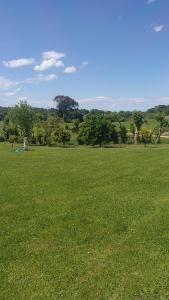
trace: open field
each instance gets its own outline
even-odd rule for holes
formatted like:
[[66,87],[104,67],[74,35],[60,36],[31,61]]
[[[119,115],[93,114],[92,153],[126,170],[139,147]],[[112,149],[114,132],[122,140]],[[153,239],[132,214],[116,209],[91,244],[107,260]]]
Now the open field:
[[13,153],[10,145],[0,144],[0,193],[1,209],[0,226],[1,230],[0,241],[0,298],[9,300],[16,299],[70,299],[96,300],[169,299],[169,173],[169,146],[165,145],[144,147],[140,146],[127,146],[123,148],[107,149],[80,148],[68,149],[41,147],[33,147],[31,152],[19,153]]

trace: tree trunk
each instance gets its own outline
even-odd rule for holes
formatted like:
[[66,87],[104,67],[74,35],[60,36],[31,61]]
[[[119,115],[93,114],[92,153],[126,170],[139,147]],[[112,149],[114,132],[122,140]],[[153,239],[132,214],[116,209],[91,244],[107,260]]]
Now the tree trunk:
[[138,144],[139,142],[139,133],[137,128],[135,128],[134,139],[134,144]]
[[157,137],[155,143],[155,144],[159,144],[160,142],[161,132],[161,128],[160,126],[158,132]]

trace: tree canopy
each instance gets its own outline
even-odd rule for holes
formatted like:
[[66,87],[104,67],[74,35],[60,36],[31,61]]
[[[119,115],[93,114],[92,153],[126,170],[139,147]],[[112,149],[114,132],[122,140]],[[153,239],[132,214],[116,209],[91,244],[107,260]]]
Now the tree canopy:
[[8,114],[9,121],[13,124],[14,127],[18,128],[18,130],[20,130],[22,136],[27,136],[28,138],[31,134],[31,133],[35,119],[35,116],[34,111],[33,111],[31,106],[25,101],[20,101],[18,104],[13,107],[9,109]]
[[68,96],[59,95],[55,97],[53,101],[56,103],[56,107],[59,112],[60,116],[62,117],[68,112],[73,111],[77,109],[78,109],[78,102],[77,102],[73,99]]
[[142,112],[136,111],[134,112],[133,112],[132,116],[132,120],[134,127],[134,142],[136,145],[139,141],[139,132],[142,126],[145,121],[145,118]]
[[93,113],[88,115],[85,119],[84,123],[83,123],[79,133],[78,139],[79,143],[83,144],[92,145],[98,145],[102,146],[102,144],[108,142],[117,140],[117,132],[114,125],[111,124],[111,122],[107,121],[103,115],[99,114],[93,114]]

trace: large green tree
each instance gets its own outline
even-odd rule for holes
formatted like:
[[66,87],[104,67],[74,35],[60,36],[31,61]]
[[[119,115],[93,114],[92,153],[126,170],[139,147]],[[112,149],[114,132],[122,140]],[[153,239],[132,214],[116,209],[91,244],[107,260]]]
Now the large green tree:
[[66,120],[68,118],[68,114],[78,109],[78,102],[77,102],[73,99],[68,96],[59,95],[55,97],[53,101],[56,103],[56,109],[58,110],[59,114],[59,116],[64,118]]
[[33,129],[33,139],[35,143],[43,145],[52,145],[56,143],[57,141],[57,134],[59,127],[59,119],[55,116],[49,116],[47,120],[45,121],[37,121]]
[[14,123],[13,125],[9,118],[7,114],[4,119],[3,126],[3,135],[6,141],[9,141],[10,136],[14,136],[18,137],[19,136],[19,132],[16,125]]
[[162,130],[164,127],[168,127],[169,126],[168,122],[165,118],[165,114],[163,112],[159,112],[155,117],[155,118],[158,123],[159,124],[157,129],[156,136],[155,144],[156,144],[160,143],[161,133],[162,135]]
[[102,114],[89,114],[85,119],[85,120],[80,129],[79,135],[78,138],[78,142],[82,144],[93,145],[98,145],[101,147],[103,143],[106,143],[111,141],[113,142],[117,141],[117,132],[114,125],[111,124],[111,122],[107,121]]
[[128,137],[127,132],[127,130],[125,126],[121,125],[120,124],[120,128],[118,133],[119,137],[119,142],[122,144],[126,144],[127,142]]
[[71,137],[70,133],[62,128],[60,128],[58,132],[57,139],[58,137],[58,142],[63,144],[65,146],[66,143],[70,141]]
[[139,112],[135,111],[134,113],[133,111],[132,118],[132,122],[134,126],[134,142],[135,144],[139,143],[140,139],[139,141],[139,132],[142,126],[145,121],[145,120],[144,116],[142,112]]
[[13,107],[9,109],[8,113],[8,117],[11,124],[19,130],[20,134],[22,137],[25,136],[30,137],[32,132],[33,125],[35,120],[35,114],[31,106],[25,101],[20,101],[18,104]]

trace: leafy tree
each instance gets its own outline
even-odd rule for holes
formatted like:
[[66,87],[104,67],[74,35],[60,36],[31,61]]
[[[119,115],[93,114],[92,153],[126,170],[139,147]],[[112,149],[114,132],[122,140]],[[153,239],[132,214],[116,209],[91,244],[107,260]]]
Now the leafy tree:
[[47,134],[50,135],[52,131],[53,131],[59,127],[59,121],[57,117],[53,116],[49,116],[46,123],[44,124],[46,124]]
[[121,125],[120,128],[119,133],[119,137],[120,143],[125,144],[127,143],[128,136],[127,135],[127,131],[126,127]]
[[50,116],[47,121],[45,125],[46,141],[48,146],[49,145],[54,145],[56,144],[58,140],[58,136],[59,128],[58,118],[54,117],[55,116]]
[[7,125],[4,125],[3,128],[3,134],[6,141],[8,141],[10,136],[19,136],[19,134],[17,128],[12,126],[11,124]]
[[132,135],[134,139],[135,127],[135,126],[131,120],[130,125],[130,131],[132,134]]
[[17,142],[17,136],[15,135],[10,135],[8,139],[9,143],[11,143],[13,149],[14,142]]
[[19,132],[16,126],[17,125],[12,124],[10,120],[8,115],[6,115],[4,119],[3,132],[4,137],[6,141],[8,141],[11,135],[12,136],[17,136],[17,137],[19,136]]
[[151,117],[155,114],[163,113],[164,114],[168,116],[169,114],[169,105],[160,105],[156,106],[153,108],[148,109],[147,111],[148,115],[152,116]]
[[4,136],[1,136],[0,134],[0,142],[4,142],[5,140]]
[[152,131],[149,129],[145,128],[141,128],[140,133],[141,142],[144,143],[144,144],[146,148],[146,145],[152,142]]
[[56,139],[57,133],[59,126],[59,121],[57,117],[52,115],[48,117],[47,121],[40,122],[38,121],[34,127],[33,130],[33,139],[37,144],[44,145],[51,145],[56,143]]
[[76,119],[75,118],[74,123],[73,131],[77,133],[79,131],[79,127],[80,123],[78,119]]
[[32,139],[33,143],[40,145],[46,145],[47,143],[47,134],[45,126],[44,127],[42,123],[41,125],[36,125],[33,129]]
[[78,102],[77,102],[73,99],[68,96],[64,96],[61,95],[57,96],[56,96],[53,101],[56,103],[56,107],[59,113],[59,117],[60,116],[66,119],[66,118],[68,115],[68,113],[73,111],[77,109],[78,109]]
[[89,114],[85,119],[85,120],[80,129],[79,135],[78,137],[78,141],[80,144],[95,145],[100,145],[100,147],[101,147],[103,143],[110,142],[113,137],[113,132],[114,128],[115,127],[111,128],[111,123],[107,121],[106,120],[102,115]]
[[13,107],[9,109],[8,113],[8,117],[10,121],[13,125],[15,127],[20,131],[21,136],[25,136],[30,137],[35,119],[35,115],[33,110],[31,106],[26,103],[28,102],[24,101],[20,101],[18,104]]
[[71,137],[70,133],[66,131],[62,128],[60,128],[60,130],[58,132],[57,140],[59,143],[63,143],[64,147],[66,143],[70,141]]
[[5,117],[7,114],[7,112],[8,108],[6,107],[1,107],[0,105],[0,121],[3,121]]
[[122,124],[122,122],[126,121],[125,120],[124,116],[123,116],[119,113],[115,112],[113,113],[112,114],[112,120],[113,122],[117,122],[118,123],[120,128],[121,128]]
[[112,143],[117,144],[119,140],[119,137],[117,129],[115,124],[111,123],[107,123],[107,124],[109,131],[109,139],[108,137],[107,142],[114,142]]
[[57,141],[58,143],[59,135],[59,128],[58,128],[54,130],[53,130],[50,135],[47,135],[46,142],[47,140],[47,144],[48,146],[55,145],[56,145]]
[[71,136],[70,136],[69,132],[65,131],[64,129],[59,127],[59,121],[57,117],[55,116],[49,116],[47,120],[47,121],[39,123],[39,122],[34,126],[33,131],[33,139],[35,142],[36,143],[42,145],[46,145],[50,146],[55,145],[58,143],[63,143],[64,145],[69,141],[70,141]]
[[79,121],[79,123],[83,122],[84,116],[86,114],[87,114],[85,110],[82,110],[76,109],[74,110],[69,112],[69,116],[70,120],[75,120],[75,119]]
[[160,143],[160,140],[162,132],[162,128],[169,126],[168,122],[165,118],[165,114],[163,112],[159,112],[155,117],[156,120],[159,124],[157,131],[155,143],[156,144]]
[[139,132],[142,126],[145,121],[145,120],[144,116],[142,112],[138,112],[136,111],[134,112],[133,112],[132,116],[132,120],[134,127],[134,142],[135,144],[139,143]]

